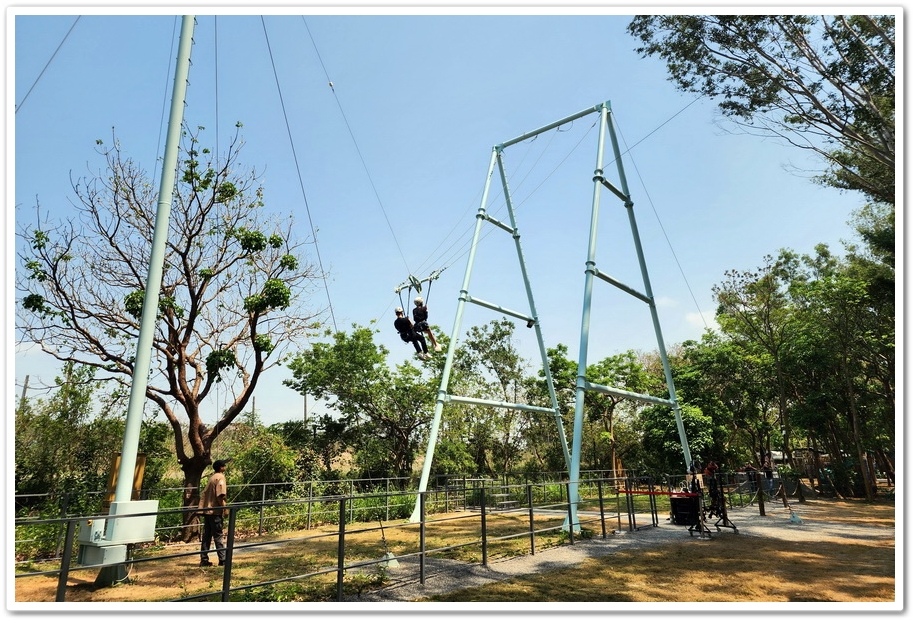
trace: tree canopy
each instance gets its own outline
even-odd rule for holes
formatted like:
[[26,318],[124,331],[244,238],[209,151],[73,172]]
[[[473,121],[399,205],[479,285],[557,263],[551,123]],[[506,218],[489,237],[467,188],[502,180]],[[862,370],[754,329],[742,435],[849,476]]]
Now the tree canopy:
[[[238,167],[242,142],[237,131],[224,155],[218,157],[199,145],[198,134],[186,129],[182,138],[178,180],[174,191],[158,315],[153,342],[152,369],[146,395],[166,418],[174,434],[175,454],[186,475],[187,503],[193,505],[201,472],[210,462],[210,448],[217,436],[242,412],[264,371],[283,361],[284,353],[312,329],[315,312],[308,310],[308,292],[318,274],[304,259],[304,243],[296,241],[291,220],[266,210],[258,175]],[[55,223],[43,216],[19,226],[20,248],[16,283],[19,296],[17,329],[22,339],[35,344],[60,361],[95,367],[98,381],[111,380],[130,386],[156,213],[157,192],[138,163],[125,154],[116,137],[111,145],[97,140],[97,150],[104,159],[105,169],[92,177],[73,180],[75,216]],[[203,413],[216,405],[205,402],[218,387],[232,399],[211,425],[205,424]]]
[[716,100],[722,113],[749,131],[782,140],[820,155],[827,163],[827,169],[818,179],[829,186],[862,192],[873,201],[895,204],[895,154],[896,74],[895,16],[884,15],[640,15],[631,20],[627,31],[641,43],[635,50],[645,56],[657,56],[666,62],[669,75],[678,89]]

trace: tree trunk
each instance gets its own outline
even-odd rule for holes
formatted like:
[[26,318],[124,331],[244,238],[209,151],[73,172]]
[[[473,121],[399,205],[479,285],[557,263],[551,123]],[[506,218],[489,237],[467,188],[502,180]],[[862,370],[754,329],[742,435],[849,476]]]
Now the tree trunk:
[[198,537],[199,531],[199,525],[196,519],[196,514],[200,499],[200,485],[204,470],[209,461],[205,464],[198,460],[193,460],[182,467],[184,474],[183,496],[182,505],[183,505],[181,538],[186,544]]

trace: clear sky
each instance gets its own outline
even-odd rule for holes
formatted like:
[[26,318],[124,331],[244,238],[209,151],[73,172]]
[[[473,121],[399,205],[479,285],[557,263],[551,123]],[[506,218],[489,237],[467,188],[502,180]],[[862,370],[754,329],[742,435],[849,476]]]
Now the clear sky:
[[[538,16],[523,8],[487,15],[479,8],[372,10],[364,8],[292,16],[299,8],[263,16],[242,8],[198,13],[185,118],[191,126],[204,126],[203,142],[227,141],[237,121],[244,123],[242,163],[263,172],[268,209],[294,213],[304,239],[314,225],[328,284],[316,293],[316,307],[333,306],[329,327],[375,326],[397,362],[411,357],[413,350],[394,333],[395,287],[412,274],[421,277],[445,267],[429,294],[432,323],[450,336],[492,147],[608,100],[627,156],[623,161],[666,343],[697,339],[714,322],[712,289],[729,269],[751,270],[784,247],[808,254],[821,241],[840,254],[842,240],[855,238],[846,221],[864,199],[817,186],[796,170],[820,171],[804,152],[747,134],[730,132],[712,103],[675,91],[660,60],[640,58],[626,29],[630,16],[615,8],[544,8]],[[96,172],[103,163],[94,150],[96,138],[110,141],[113,127],[124,149],[158,180],[180,17],[156,8],[141,16],[105,8],[8,11],[8,32],[15,43],[7,54],[8,149],[7,230],[10,248],[17,223],[34,220],[36,200],[54,218],[73,214],[70,179]],[[505,150],[525,260],[546,345],[566,344],[577,359],[597,140],[596,114]],[[647,309],[605,283],[595,283],[589,361],[630,349],[653,350],[657,347]],[[471,295],[514,310],[528,311],[511,237],[489,226],[477,254],[469,290]],[[642,291],[628,225],[619,200],[603,193],[597,267]],[[303,398],[281,385],[288,369],[271,371],[256,391],[256,406],[265,424],[302,418]],[[60,366],[30,350],[15,348],[15,392],[28,374],[31,386],[52,381]],[[515,337],[534,369],[539,365],[535,335],[520,323]],[[468,305],[460,334],[500,316]],[[489,192],[492,215],[507,219],[499,187]],[[617,180],[608,155],[607,177]]]

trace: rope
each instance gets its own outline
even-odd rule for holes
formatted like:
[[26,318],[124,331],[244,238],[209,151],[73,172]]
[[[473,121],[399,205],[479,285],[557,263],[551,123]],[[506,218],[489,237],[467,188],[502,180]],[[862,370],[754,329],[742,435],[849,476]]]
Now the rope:
[[300,167],[293,140],[285,104],[276,69],[264,18],[261,16],[262,25],[277,89],[283,115],[297,173],[299,183],[305,206],[310,228],[315,244],[316,254],[329,304],[329,308],[335,331],[338,329],[325,273],[318,244],[317,233],[314,226]]

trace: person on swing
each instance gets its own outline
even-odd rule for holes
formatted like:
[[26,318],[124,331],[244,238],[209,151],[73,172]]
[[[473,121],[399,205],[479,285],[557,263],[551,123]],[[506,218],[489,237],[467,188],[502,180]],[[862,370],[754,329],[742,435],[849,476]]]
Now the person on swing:
[[403,341],[414,345],[418,357],[425,360],[430,358],[427,345],[424,337],[421,333],[417,332],[409,319],[404,316],[404,310],[400,307],[395,308],[396,319],[394,322],[394,326]]
[[414,300],[415,307],[412,312],[414,323],[417,332],[426,333],[435,351],[440,353],[441,347],[437,342],[433,333],[428,323],[428,311],[423,298],[418,296]]

